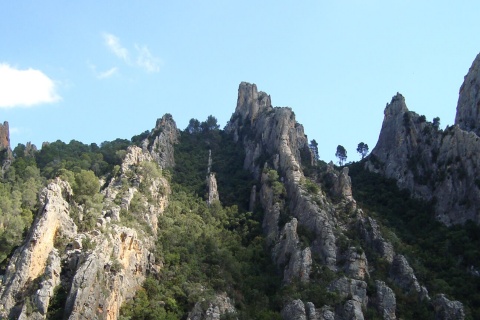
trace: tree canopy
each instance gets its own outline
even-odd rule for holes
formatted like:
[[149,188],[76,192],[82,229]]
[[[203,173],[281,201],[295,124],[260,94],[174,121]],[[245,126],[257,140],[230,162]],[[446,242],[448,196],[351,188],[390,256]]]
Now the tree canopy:
[[368,154],[369,150],[368,144],[363,143],[365,142],[360,142],[357,147],[357,151],[361,156],[362,160]]
[[341,145],[338,145],[337,148],[335,155],[339,160],[339,162],[340,166],[344,165],[345,162],[347,158],[347,152],[345,148]]

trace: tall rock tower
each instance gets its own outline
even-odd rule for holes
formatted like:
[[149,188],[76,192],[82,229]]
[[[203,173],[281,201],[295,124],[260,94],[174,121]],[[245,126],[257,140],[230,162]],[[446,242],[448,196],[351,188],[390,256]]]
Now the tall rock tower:
[[10,149],[10,144],[9,129],[9,125],[7,121],[6,121],[2,124],[4,125],[0,124],[0,151],[2,151],[6,149]]
[[480,137],[480,54],[478,54],[472,64],[467,74],[464,78],[464,81],[459,91],[459,99],[457,105],[457,111],[455,120],[455,124],[459,126],[463,130],[468,131],[472,131]]

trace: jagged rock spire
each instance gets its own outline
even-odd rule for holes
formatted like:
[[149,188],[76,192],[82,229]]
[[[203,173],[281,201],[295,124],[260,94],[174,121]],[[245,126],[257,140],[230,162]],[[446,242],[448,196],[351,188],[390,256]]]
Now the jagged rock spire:
[[211,172],[212,161],[211,150],[209,150],[209,154],[207,170],[207,177],[206,179],[207,183],[208,195],[207,204],[211,205],[213,203],[219,201],[219,197],[216,178],[215,177],[215,173]]
[[9,123],[6,121],[5,120],[3,124],[4,125],[0,124],[0,151],[5,149],[9,149],[10,147],[9,127]]
[[472,64],[467,74],[464,78],[464,81],[459,91],[459,97],[457,105],[457,111],[455,120],[455,124],[465,131],[473,131],[480,137],[480,54],[478,54]]

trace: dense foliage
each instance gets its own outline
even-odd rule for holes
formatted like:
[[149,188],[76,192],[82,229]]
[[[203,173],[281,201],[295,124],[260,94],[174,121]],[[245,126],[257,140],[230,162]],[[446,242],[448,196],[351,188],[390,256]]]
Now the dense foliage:
[[[353,194],[359,205],[378,220],[384,227],[384,234],[388,236],[397,251],[405,255],[414,269],[418,280],[428,288],[431,297],[439,293],[445,293],[448,297],[462,301],[466,308],[469,317],[473,319],[480,319],[480,277],[478,276],[480,264],[480,227],[469,221],[463,226],[447,227],[435,220],[432,204],[411,198],[409,192],[405,190],[399,190],[394,180],[385,178],[378,174],[372,173],[364,169],[362,161],[349,166],[353,189]],[[404,298],[399,301],[399,313],[411,311],[411,304]]]
[[[209,117],[210,126],[193,119],[186,130],[181,133],[180,143],[175,146],[175,157],[176,165],[172,174],[172,193],[168,208],[159,219],[159,233],[156,250],[157,260],[163,262],[163,267],[158,277],[151,277],[146,280],[143,287],[136,295],[134,299],[122,308],[122,317],[133,319],[176,319],[185,318],[187,313],[193,309],[195,303],[203,301],[206,305],[217,294],[224,292],[232,299],[240,319],[279,319],[280,305],[278,295],[281,280],[265,246],[261,228],[262,211],[252,212],[247,211],[250,191],[253,184],[248,173],[243,170],[243,151],[233,141],[231,137],[214,125],[214,121]],[[208,206],[204,197],[209,151],[212,155],[212,172],[216,173],[221,201]]]

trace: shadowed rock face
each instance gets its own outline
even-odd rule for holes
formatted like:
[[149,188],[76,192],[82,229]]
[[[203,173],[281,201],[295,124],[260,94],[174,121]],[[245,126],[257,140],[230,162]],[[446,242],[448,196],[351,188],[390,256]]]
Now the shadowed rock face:
[[457,111],[455,120],[455,124],[459,126],[462,130],[475,132],[474,133],[480,137],[480,54],[478,54],[464,79],[464,81],[459,91],[459,97],[457,107]]
[[480,54],[474,62],[467,75],[461,89],[457,110],[456,125],[445,129],[441,130],[421,116],[408,110],[403,97],[399,94],[393,97],[391,102],[385,109],[385,115],[378,142],[368,159],[366,166],[369,170],[380,173],[396,180],[399,187],[409,190],[413,196],[429,201],[434,201],[436,218],[445,225],[464,224],[468,219],[480,224],[480,185],[477,178],[480,174],[480,139],[478,135],[480,125],[480,98],[479,89],[480,83]]

